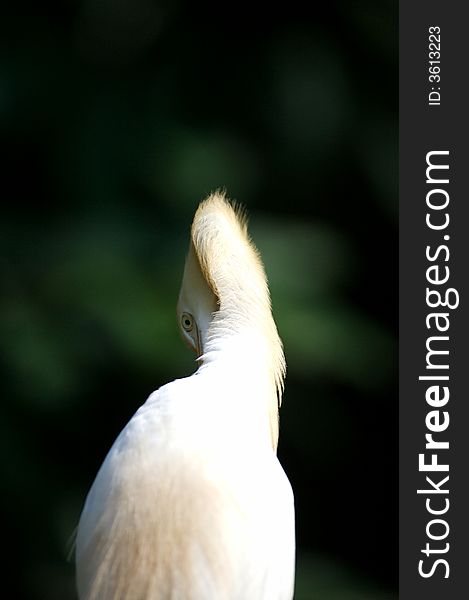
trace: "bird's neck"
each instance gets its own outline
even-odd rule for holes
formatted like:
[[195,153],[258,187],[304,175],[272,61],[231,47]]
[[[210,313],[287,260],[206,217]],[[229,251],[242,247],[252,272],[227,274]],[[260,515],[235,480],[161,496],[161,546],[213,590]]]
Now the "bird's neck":
[[279,404],[281,399],[285,369],[285,361],[282,344],[272,315],[269,291],[263,267],[255,250],[236,239],[227,241],[227,236],[220,235],[208,239],[195,250],[202,272],[218,301],[218,309],[211,320],[206,337],[206,352],[214,351],[227,344],[235,347],[244,356],[248,356],[250,347],[255,348],[272,380]]
[[224,327],[220,320],[218,328],[212,329],[206,349],[200,360],[201,362],[200,371],[210,373],[230,389],[236,389],[238,398],[237,402],[239,410],[245,412],[249,419],[253,419],[255,415],[265,424],[267,435],[275,452],[277,448],[278,438],[278,393],[275,375],[275,366],[273,362],[269,340],[256,329],[248,326],[240,326],[236,329]]
[[203,359],[207,363],[215,361],[231,361],[233,372],[243,374],[236,366],[244,365],[244,372],[254,373],[255,377],[267,382],[269,393],[269,403],[268,412],[271,425],[273,445],[276,449],[278,433],[278,407],[280,403],[285,372],[285,362],[282,345],[272,316],[270,298],[266,275],[257,250],[249,239],[245,224],[228,205],[217,202],[201,205],[193,221],[191,244],[204,279],[218,300],[218,308],[209,325]]

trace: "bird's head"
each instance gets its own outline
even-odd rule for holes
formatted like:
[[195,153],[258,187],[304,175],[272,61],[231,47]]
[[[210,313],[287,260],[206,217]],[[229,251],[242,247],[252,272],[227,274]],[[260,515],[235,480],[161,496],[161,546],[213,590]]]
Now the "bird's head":
[[204,353],[207,337],[208,329],[214,313],[218,307],[218,299],[204,277],[195,251],[192,242],[191,244],[185,265],[183,278],[177,306],[177,315],[179,327],[182,337],[189,347],[195,351],[199,357]]
[[252,371],[253,363],[259,366],[256,372],[259,377],[263,374],[272,392],[269,396],[272,442],[275,450],[278,437],[278,407],[281,401],[286,365],[282,346],[272,314],[269,291],[265,272],[259,253],[249,237],[246,217],[243,211],[234,203],[228,202],[223,191],[216,191],[200,204],[195,214],[191,229],[191,242],[185,265],[183,279],[177,307],[178,322],[183,338],[189,346],[197,352],[198,358],[204,357],[211,361],[223,359],[236,363],[239,369],[242,363]]

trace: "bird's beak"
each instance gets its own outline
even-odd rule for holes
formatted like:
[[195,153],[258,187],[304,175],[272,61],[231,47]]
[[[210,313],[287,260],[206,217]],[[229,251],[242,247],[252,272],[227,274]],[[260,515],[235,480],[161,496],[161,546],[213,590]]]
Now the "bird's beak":
[[203,353],[202,341],[201,338],[200,331],[198,327],[196,327],[196,351],[197,357],[196,361],[200,359]]

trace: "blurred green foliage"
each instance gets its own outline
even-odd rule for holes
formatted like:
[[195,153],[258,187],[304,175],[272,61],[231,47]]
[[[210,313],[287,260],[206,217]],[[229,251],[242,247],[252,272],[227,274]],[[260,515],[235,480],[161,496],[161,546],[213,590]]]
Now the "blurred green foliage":
[[195,369],[195,363],[177,335],[175,308],[193,210],[205,195],[219,186],[246,205],[251,217],[251,234],[264,259],[271,286],[275,317],[287,351],[288,377],[282,414],[280,455],[296,494],[298,550],[297,599],[389,599],[397,586],[397,490],[396,469],[397,129],[397,7],[393,1],[330,2],[301,17],[274,11],[259,24],[239,7],[215,22],[187,2],[76,0],[38,5],[18,3],[0,8],[0,132],[2,139],[1,300],[0,341],[3,394],[0,424],[2,503],[15,598],[74,599],[73,565],[65,557],[88,487],[116,434],[152,390]]

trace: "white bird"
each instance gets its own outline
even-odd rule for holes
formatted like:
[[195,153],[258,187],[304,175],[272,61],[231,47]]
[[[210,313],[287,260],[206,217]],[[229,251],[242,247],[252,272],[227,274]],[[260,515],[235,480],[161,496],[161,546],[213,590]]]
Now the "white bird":
[[276,456],[278,436],[278,408],[282,396],[285,365],[283,350],[272,315],[268,286],[260,256],[248,236],[245,217],[217,191],[200,204],[192,224],[190,248],[185,266],[177,313],[183,338],[197,352],[199,367],[192,376],[173,381],[153,392],[118,436],[102,465],[89,492],[79,522],[76,543],[77,586],[80,600],[289,600],[293,597],[295,549],[293,490]]

